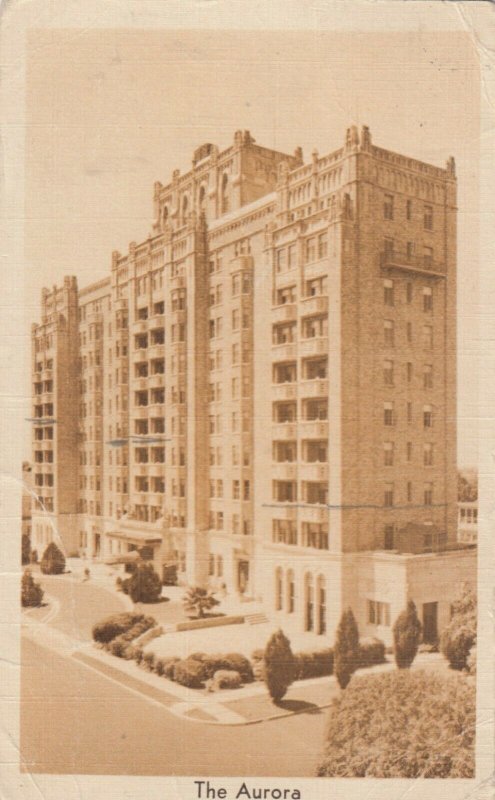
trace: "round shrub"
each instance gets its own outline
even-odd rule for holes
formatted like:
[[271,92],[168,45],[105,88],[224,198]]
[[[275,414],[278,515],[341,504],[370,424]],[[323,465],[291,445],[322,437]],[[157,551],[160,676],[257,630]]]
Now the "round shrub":
[[295,678],[296,663],[291,649],[289,640],[285,635],[282,630],[278,630],[271,637],[266,646],[264,656],[264,662],[265,682],[271,697],[276,704],[283,698]]
[[181,659],[175,657],[171,657],[163,660],[164,661],[163,668],[163,676],[170,680],[175,680],[174,674],[175,670],[175,666]]
[[109,643],[108,649],[111,654],[119,658],[123,658],[127,645],[119,636]]
[[174,680],[181,685],[191,688],[201,688],[206,678],[205,672],[202,663],[198,661],[189,659],[183,659],[175,663],[174,668]]
[[215,690],[239,688],[242,684],[242,679],[240,673],[234,670],[218,670],[214,675],[212,681],[212,688]]
[[137,646],[134,650],[134,659],[137,665],[141,665],[144,656],[144,652],[142,648],[138,647]]
[[61,550],[57,546],[54,542],[50,542],[46,548],[41,561],[40,566],[42,574],[54,575],[63,573],[65,570],[65,557]]
[[44,592],[40,585],[34,579],[29,569],[26,569],[23,574],[21,582],[21,605],[24,607],[36,607],[41,605],[44,596]]
[[471,648],[476,644],[477,628],[477,604],[475,595],[468,585],[464,585],[461,597],[452,604],[452,616],[450,622],[442,632],[440,644],[441,650],[449,662],[451,667],[459,670],[466,669]]
[[247,683],[252,682],[254,678],[252,665],[247,657],[238,653],[229,653],[223,657],[225,670],[237,672],[240,674],[242,682]]
[[317,776],[332,777],[413,778],[472,778],[474,773],[475,689],[470,680],[460,675],[441,675],[424,671],[397,670],[392,672],[356,677],[347,690],[334,699],[329,715],[324,756],[318,768]]
[[[129,580],[128,589],[128,593],[134,603],[140,602],[147,603],[156,602],[161,595],[162,587],[161,581],[159,576],[154,569],[152,564],[147,562],[142,562],[137,564],[136,568]],[[124,582],[122,588],[125,590]]]

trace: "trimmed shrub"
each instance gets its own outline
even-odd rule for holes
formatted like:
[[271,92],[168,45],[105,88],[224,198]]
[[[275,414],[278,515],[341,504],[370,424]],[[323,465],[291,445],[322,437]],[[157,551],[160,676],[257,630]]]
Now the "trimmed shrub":
[[142,662],[144,656],[144,652],[142,648],[138,647],[134,647],[134,659],[137,665],[139,666]]
[[205,612],[210,610],[215,606],[219,605],[219,601],[216,599],[211,591],[202,587],[197,586],[195,587],[189,587],[183,599],[183,603],[186,613],[191,614],[195,614],[198,618],[202,618],[205,616]]
[[40,585],[34,579],[29,569],[26,569],[23,574],[21,582],[21,605],[24,607],[36,607],[41,605],[44,596],[44,592]]
[[452,668],[460,670],[466,669],[470,651],[476,644],[477,612],[477,603],[475,595],[468,585],[464,585],[460,598],[452,604],[452,616],[450,622],[442,632],[440,644],[441,650]]
[[165,663],[165,659],[161,657],[156,657],[154,663],[153,669],[156,674],[163,677],[164,673]]
[[351,679],[352,675],[359,666],[359,635],[357,625],[352,611],[349,607],[343,613],[337,629],[334,647],[334,673],[341,688],[345,689]]
[[375,637],[370,637],[368,638],[363,638],[359,643],[359,666],[363,668],[386,662],[385,653],[385,645],[383,641]]
[[136,637],[148,629],[157,624],[154,618],[138,613],[130,612],[124,612],[120,614],[112,615],[93,626],[92,635],[94,640],[100,643],[105,644],[111,641],[118,636],[123,635],[135,627],[135,631],[130,637],[126,637],[128,641]]
[[409,668],[414,660],[417,653],[422,633],[422,626],[417,615],[416,607],[413,601],[409,600],[406,608],[397,618],[393,626],[394,652],[396,663],[399,669]]
[[271,637],[267,644],[264,654],[264,679],[271,697],[275,703],[278,703],[284,696],[295,678],[296,668],[296,662],[290,646],[290,642],[282,630],[278,630]]
[[213,690],[230,689],[240,688],[242,682],[241,675],[236,670],[218,670],[214,675],[211,682]]
[[420,670],[398,670],[391,672],[355,678],[347,690],[334,699],[329,715],[324,756],[317,770],[318,776],[330,777],[413,778],[472,778],[474,774],[475,690],[471,681],[460,675],[445,676]]
[[224,667],[225,670],[239,673],[243,683],[249,683],[254,680],[253,669],[249,659],[244,655],[237,653],[228,653],[223,657]]
[[57,546],[54,542],[48,544],[42,557],[40,567],[42,573],[51,575],[64,573],[65,569],[65,557],[61,550]]
[[148,562],[142,562],[137,564],[136,568],[130,578],[122,582],[122,587],[125,592],[127,584],[127,592],[134,603],[140,602],[147,603],[155,602],[161,597],[162,586],[160,578],[154,569],[152,564]]
[[123,641],[122,641],[121,637],[117,637],[108,644],[108,651],[113,655],[120,658],[123,658],[127,647],[127,644]]
[[29,564],[31,560],[31,540],[29,534],[22,534],[21,547],[21,563],[23,566]]
[[155,659],[155,655],[153,652],[147,651],[143,653],[142,666],[150,672],[154,670]]
[[164,677],[170,680],[175,680],[174,676],[175,666],[181,659],[177,657],[171,657],[164,659],[163,672]]
[[304,651],[296,653],[294,657],[296,664],[296,680],[300,680],[310,678],[331,675],[333,671],[333,666],[334,656],[332,648],[328,648],[318,651]]
[[191,688],[202,688],[206,676],[202,662],[196,660],[184,659],[176,662],[174,666],[174,680],[181,685]]

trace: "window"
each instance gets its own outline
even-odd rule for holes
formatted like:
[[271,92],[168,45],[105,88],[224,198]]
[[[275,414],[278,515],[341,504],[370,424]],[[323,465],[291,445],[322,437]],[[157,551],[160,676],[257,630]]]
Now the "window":
[[430,481],[424,484],[424,506],[431,506],[433,503],[433,485]]
[[312,338],[324,336],[328,335],[328,319],[326,315],[324,316],[316,316],[303,319],[302,328],[302,334],[304,338]]
[[289,287],[285,287],[277,291],[276,299],[277,305],[281,305],[294,303],[296,299],[296,286],[291,286]]
[[389,258],[393,257],[394,251],[394,240],[390,238],[385,238],[384,241],[384,254],[387,260],[387,258]]
[[409,482],[407,482],[407,502],[412,502],[412,495],[413,493],[412,484],[409,480]]
[[310,631],[314,630],[314,589],[313,576],[310,574],[306,574],[304,579],[305,595],[305,630]]
[[428,349],[431,349],[433,345],[433,330],[432,326],[428,325],[423,325],[423,346]]
[[384,442],[384,466],[393,466],[394,460],[394,446],[393,442]]
[[297,502],[297,483],[289,481],[273,481],[273,492],[274,500],[278,502]]
[[368,613],[368,623],[374,625],[390,626],[390,604],[383,602],[367,599]]
[[413,447],[412,442],[407,442],[406,445],[406,459],[407,463],[412,461],[412,457]]
[[394,487],[393,483],[386,483],[384,489],[384,507],[392,507],[394,504]]
[[274,543],[290,545],[297,545],[297,527],[295,522],[291,520],[284,520],[274,519],[272,522],[272,540]]
[[328,526],[322,523],[316,523],[302,522],[302,545],[306,547],[310,547],[315,549],[326,550],[328,549]]
[[423,446],[423,462],[424,466],[433,466],[433,447],[432,443],[425,443]]
[[423,409],[423,426],[426,428],[431,428],[433,420],[432,413],[432,409],[431,405],[425,405]]
[[232,483],[232,498],[235,499],[240,499],[240,481],[235,479]]
[[411,304],[413,299],[413,284],[409,281],[406,285],[406,300],[408,304]]
[[274,325],[273,328],[273,344],[285,344],[294,342],[296,337],[296,323],[284,323],[286,324]]
[[312,399],[310,400],[304,401],[304,418],[309,421],[326,420],[328,417],[328,399]]
[[407,199],[406,204],[406,218],[407,220],[411,220],[412,216],[412,201]]
[[411,383],[413,375],[413,365],[410,361],[406,364],[407,382]]
[[308,237],[305,242],[305,259],[306,263],[314,261],[316,256],[316,237]]
[[327,294],[327,276],[321,276],[323,277],[313,279],[306,281],[305,297],[309,297],[325,295]]
[[394,425],[394,406],[393,402],[384,402],[384,426],[390,426]]
[[280,567],[275,570],[275,610],[278,611],[282,610],[283,598],[283,573]]
[[328,240],[327,233],[325,232],[318,235],[318,258],[321,259],[327,257],[328,244]]
[[292,614],[295,610],[295,587],[294,572],[290,569],[287,573],[287,612]]
[[393,347],[394,343],[394,325],[393,321],[389,320],[384,320],[384,342],[385,346]]
[[433,248],[426,245],[423,249],[423,260],[424,266],[428,267],[433,265]]
[[393,213],[394,209],[394,199],[392,195],[386,194],[384,198],[384,218],[388,220],[392,220],[394,215]]
[[273,460],[278,463],[291,463],[296,461],[297,457],[297,445],[296,441],[281,441],[273,443]]
[[423,368],[423,384],[424,388],[433,388],[433,366],[430,364],[425,364]]
[[307,482],[302,486],[304,487],[305,501],[309,504],[326,505],[328,501],[328,486],[326,483],[314,482]]
[[410,425],[411,422],[412,424],[413,414],[412,402],[408,401],[406,406],[407,412],[407,421]]
[[291,269],[297,267],[297,248],[296,244],[292,244],[288,246],[288,268]]
[[277,273],[285,271],[287,267],[287,252],[286,248],[281,248],[276,250],[276,269]]
[[384,549],[389,550],[394,549],[394,525],[386,525],[384,528]]
[[433,308],[433,304],[432,287],[423,287],[423,312],[431,312]]
[[[305,461],[308,463],[325,463],[327,460],[327,442],[324,440],[308,440],[305,444]],[[296,443],[294,442],[294,461],[296,458],[295,447]]]
[[406,326],[406,334],[407,342],[411,344],[413,336],[412,333],[412,323],[407,321]]
[[274,412],[274,421],[278,423],[291,423],[297,421],[297,407],[296,403],[285,402],[287,403],[275,403],[273,408]]
[[308,380],[323,379],[327,377],[327,358],[318,358],[320,359],[303,360],[303,371],[304,377]]
[[427,230],[433,230],[433,207],[429,205],[424,205],[424,228]]
[[273,372],[274,383],[280,384],[283,383],[292,383],[296,381],[297,377],[297,371],[296,362],[289,362],[291,363],[275,364]]
[[237,273],[232,276],[232,295],[235,296],[240,294],[241,288],[241,273]]
[[394,285],[393,280],[387,279],[383,282],[384,288],[384,304],[390,306],[394,306]]

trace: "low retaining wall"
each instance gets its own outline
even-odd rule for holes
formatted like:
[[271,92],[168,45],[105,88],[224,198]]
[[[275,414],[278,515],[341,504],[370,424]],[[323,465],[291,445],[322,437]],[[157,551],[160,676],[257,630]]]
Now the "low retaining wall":
[[190,622],[178,623],[175,627],[176,632],[220,626],[235,624],[243,624],[245,621],[245,617],[241,615],[237,616],[230,616],[209,618],[192,620]]

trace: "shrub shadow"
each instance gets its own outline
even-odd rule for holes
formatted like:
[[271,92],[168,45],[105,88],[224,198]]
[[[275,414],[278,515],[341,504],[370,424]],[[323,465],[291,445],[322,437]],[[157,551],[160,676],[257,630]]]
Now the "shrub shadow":
[[321,714],[321,709],[315,704],[307,701],[299,700],[283,700],[283,699],[274,704],[278,707],[278,708],[295,713],[302,713]]

